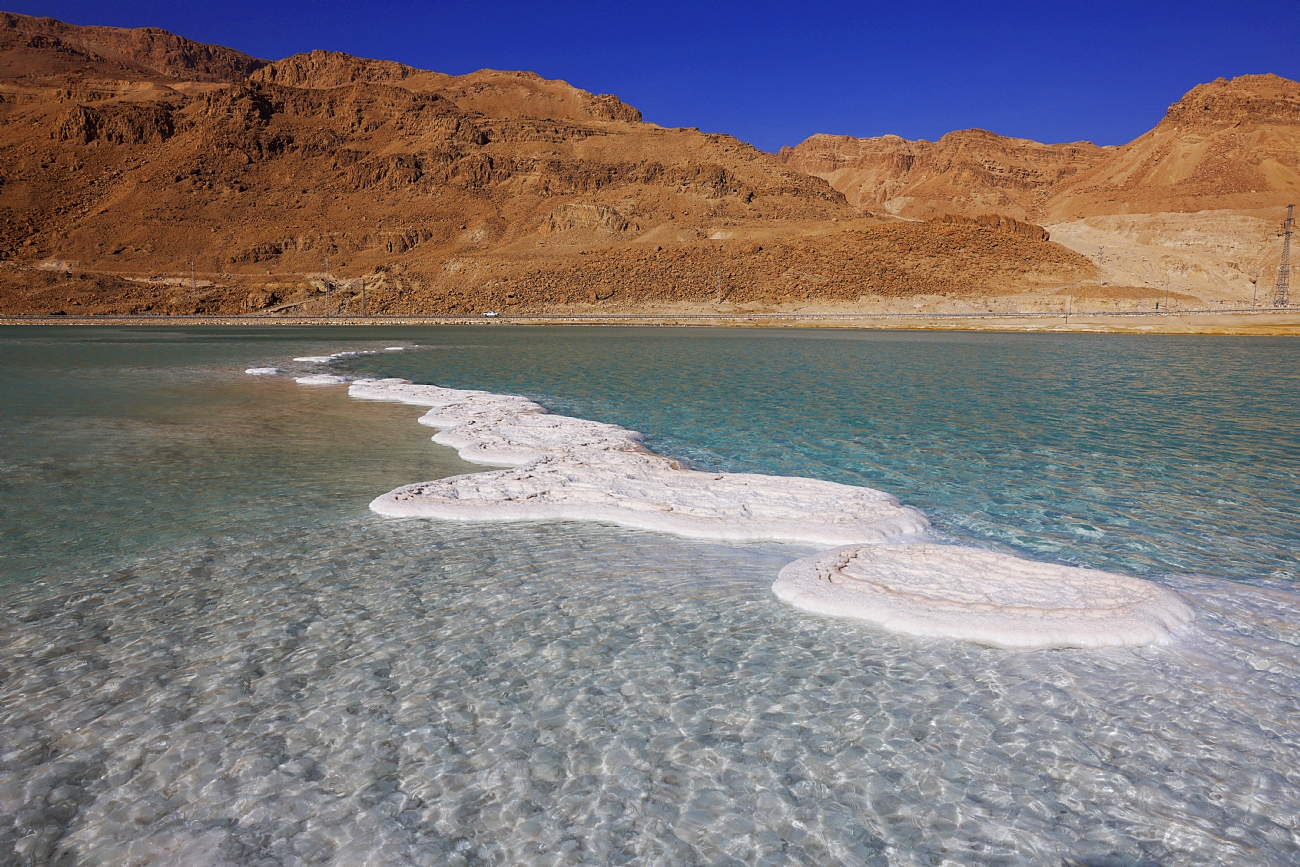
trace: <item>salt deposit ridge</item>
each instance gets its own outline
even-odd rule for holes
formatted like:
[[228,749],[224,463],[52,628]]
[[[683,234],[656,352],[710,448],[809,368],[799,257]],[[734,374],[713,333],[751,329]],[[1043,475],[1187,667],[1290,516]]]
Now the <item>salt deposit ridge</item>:
[[779,598],[799,608],[828,615],[862,619],[892,630],[922,636],[963,639],[1009,648],[1095,647],[1157,643],[1193,618],[1192,608],[1177,594],[1151,582],[1112,573],[1029,561],[992,551],[949,545],[919,543],[844,547],[796,561],[783,568],[772,590]]
[[[304,385],[350,384],[351,397],[429,407],[419,423],[440,429],[433,441],[455,448],[466,461],[508,468],[406,485],[374,499],[370,508],[382,515],[460,521],[598,521],[686,536],[746,542],[769,540],[832,546],[832,550],[796,561],[783,568],[772,590],[784,602],[815,613],[864,620],[892,631],[1013,648],[1140,646],[1163,641],[1195,615],[1179,594],[1151,582],[1112,573],[1036,562],[977,548],[942,544],[922,537],[930,524],[923,514],[882,491],[810,479],[749,474],[697,472],[644,449],[641,434],[612,425],[552,414],[527,398],[414,384],[402,379],[357,379],[321,373],[296,379]],[[355,353],[294,359],[324,364]]]
[[612,425],[551,414],[525,398],[410,384],[402,380],[352,382],[349,393],[355,398],[398,401],[432,408],[419,421],[442,430],[433,441],[456,448],[466,461],[512,468],[404,486],[374,500],[370,508],[384,515],[474,521],[567,520],[603,521],[686,536],[742,541],[777,540],[826,545],[872,542],[923,532],[928,524],[924,516],[882,492],[814,480],[743,474],[694,472],[644,449],[641,435]]

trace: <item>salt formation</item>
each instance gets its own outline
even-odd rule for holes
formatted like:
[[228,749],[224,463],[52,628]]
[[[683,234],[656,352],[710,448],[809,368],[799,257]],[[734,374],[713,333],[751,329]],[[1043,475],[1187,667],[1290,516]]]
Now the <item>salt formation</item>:
[[[419,422],[440,429],[433,441],[456,448],[466,461],[509,468],[407,485],[376,498],[370,508],[383,515],[462,521],[600,521],[686,536],[741,541],[779,540],[841,547],[788,564],[772,588],[777,597],[796,607],[821,614],[861,619],[899,633],[965,640],[1007,649],[1138,646],[1161,642],[1194,617],[1192,609],[1178,594],[1150,582],[1117,574],[1030,561],[987,550],[939,544],[918,537],[929,527],[925,516],[883,492],[811,479],[692,471],[644,449],[642,435],[617,426],[547,413],[541,406],[523,397],[412,384],[404,379],[360,379],[351,383],[350,396],[430,407]],[[303,384],[347,383],[343,376],[318,375],[297,378]]]
[[[343,351],[326,355],[306,356],[296,357],[292,360],[296,362],[301,362],[323,364],[331,363],[335,360],[357,356],[378,354],[377,350],[364,350],[360,351]],[[391,351],[392,347],[387,348]]]
[[274,367],[255,367],[244,370],[247,375],[260,376],[264,376],[277,375],[283,372],[281,369]]
[[314,374],[295,378],[296,383],[304,385],[333,385],[346,384],[352,381],[351,377],[329,374]]
[[616,426],[551,414],[525,398],[409,384],[401,380],[362,380],[352,384],[349,394],[362,399],[392,400],[431,407],[420,423],[443,429],[433,441],[453,447],[468,461],[513,467],[507,470],[466,475],[405,486],[373,500],[370,508],[383,515],[470,521],[575,520],[602,521],[686,536],[740,541],[779,540],[828,545],[878,541],[924,531],[928,523],[924,516],[883,492],[810,479],[692,471],[644,449],[641,435]]
[[929,543],[846,546],[795,561],[782,569],[772,589],[777,597],[798,608],[821,614],[861,619],[891,630],[915,635],[959,639],[1005,648],[1043,648],[1137,646],[1159,642],[1193,618],[1193,610],[1179,595],[1154,583],[1108,572],[1028,561],[994,551]]

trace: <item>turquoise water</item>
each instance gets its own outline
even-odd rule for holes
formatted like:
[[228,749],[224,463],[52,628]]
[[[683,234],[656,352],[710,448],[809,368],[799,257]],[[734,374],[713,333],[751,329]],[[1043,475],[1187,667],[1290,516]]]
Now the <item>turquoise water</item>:
[[[1295,341],[1278,339],[487,327],[350,329],[0,329],[0,558],[6,619],[0,635],[0,863],[777,864],[1293,864],[1300,855],[1300,631],[1296,610],[1300,433]],[[1182,590],[1199,610],[1196,630],[1169,647],[1105,652],[1015,653],[899,637],[786,609],[766,590],[794,548],[700,543],[611,527],[571,524],[477,527],[379,519],[365,504],[397,484],[475,470],[430,442],[414,408],[350,401],[343,390],[245,376],[242,369],[322,352],[415,343],[419,349],[339,361],[333,369],[528,395],[555,410],[642,430],[653,448],[707,468],[812,476],[884,489],[928,513],[940,533],[1037,557],[1142,574]]]
[[555,411],[613,422],[648,434],[653,448],[710,469],[809,476],[886,490],[937,519],[943,530],[1074,563],[1152,574],[1168,571],[1206,571],[1223,577],[1300,576],[1300,343],[1289,339],[781,331],[612,329],[470,330],[439,332],[449,346],[403,356],[361,357],[336,368],[406,377],[418,382],[529,395]]

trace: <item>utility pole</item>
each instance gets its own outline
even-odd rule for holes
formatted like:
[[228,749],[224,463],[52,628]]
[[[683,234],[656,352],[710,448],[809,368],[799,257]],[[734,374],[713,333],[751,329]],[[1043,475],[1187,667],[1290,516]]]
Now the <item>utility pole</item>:
[[1166,276],[1165,308],[1166,313],[1170,313],[1169,306],[1169,299],[1170,295],[1169,278],[1170,277]]
[[196,280],[195,263],[193,259],[191,261],[191,286],[192,292],[196,290]]
[[1280,234],[1283,239],[1282,257],[1279,266],[1275,289],[1274,307],[1287,307],[1289,303],[1288,295],[1289,289],[1290,254],[1290,241],[1294,223],[1293,214],[1294,205],[1287,205],[1287,215]]
[[364,278],[362,278],[361,286],[362,308],[362,316],[367,317],[367,309],[366,292]]

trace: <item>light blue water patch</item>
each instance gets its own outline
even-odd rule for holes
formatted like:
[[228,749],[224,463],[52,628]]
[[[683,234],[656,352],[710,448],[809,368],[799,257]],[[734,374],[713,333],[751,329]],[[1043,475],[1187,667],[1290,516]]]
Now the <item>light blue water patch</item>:
[[472,329],[438,330],[438,345],[420,353],[351,359],[335,368],[403,376],[418,382],[529,395],[554,410],[622,425],[648,434],[651,447],[710,469],[808,476],[883,489],[928,513],[942,531],[1065,562],[1146,574],[1191,570],[1233,578],[1300,575],[1300,358],[1293,338],[987,334],[657,329]]
[[[0,546],[5,618],[0,629],[0,864],[884,864],[1291,865],[1300,857],[1300,736],[1293,342],[1266,340],[584,329],[0,329]],[[241,373],[298,356],[413,343],[419,350],[339,361],[329,369],[391,373],[437,384],[529,393],[554,408],[643,430],[658,449],[709,467],[807,475],[882,488],[927,511],[948,534],[1036,556],[1141,572],[1184,592],[1197,608],[1197,623],[1171,645],[1137,650],[1016,653],[897,636],[788,609],[767,588],[795,548],[711,544],[592,524],[477,526],[379,518],[365,508],[371,497],[401,483],[472,470],[429,440],[415,408],[348,400],[342,387],[312,389]]]

